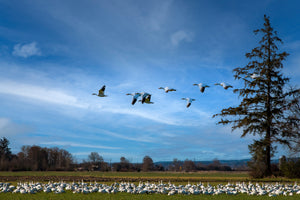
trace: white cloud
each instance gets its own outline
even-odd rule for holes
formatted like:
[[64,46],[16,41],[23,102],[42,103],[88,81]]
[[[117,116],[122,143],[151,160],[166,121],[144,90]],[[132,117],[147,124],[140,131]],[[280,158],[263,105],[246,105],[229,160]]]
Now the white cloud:
[[[120,159],[120,157],[125,157],[131,162],[141,162],[143,158],[140,154],[140,152],[128,153],[127,151],[126,153],[120,152],[113,153],[111,152],[106,152],[100,151],[102,152],[98,152],[100,156],[102,156],[105,162],[118,162]],[[76,157],[74,158],[76,159],[86,159],[91,153],[91,151],[78,151],[80,152],[75,152],[71,154]]]
[[73,142],[57,141],[53,142],[43,142],[40,144],[48,145],[65,146],[78,147],[89,148],[106,149],[120,149],[120,147],[114,147],[98,145],[94,145],[84,144]]
[[[111,108],[104,108],[102,111],[118,114],[125,114],[132,115],[146,119],[157,122],[170,125],[178,125],[180,122],[180,120],[175,118],[168,117],[164,117],[162,113],[159,114],[155,113],[155,110],[151,111],[144,112],[140,110],[138,110],[119,108],[109,107]],[[151,114],[148,113],[151,112]]]
[[41,51],[40,50],[37,46],[37,43],[35,42],[31,42],[33,43],[23,44],[25,45],[17,44],[14,46],[14,51],[12,53],[13,55],[22,57],[26,58],[32,56],[39,56],[41,55]]
[[160,31],[163,26],[166,22],[169,16],[169,11],[171,8],[173,1],[171,0],[166,0],[164,1],[159,1],[161,2],[157,5],[159,6],[154,6],[151,10],[149,17],[148,15],[149,21],[150,22],[146,25],[149,25],[150,28],[155,31]]
[[178,31],[172,34],[170,38],[171,42],[173,46],[178,46],[181,42],[185,41],[186,42],[191,42],[193,38],[193,33],[181,30],[179,31]]
[[19,96],[32,99],[39,100],[45,102],[56,104],[66,105],[75,107],[84,108],[88,107],[86,104],[78,102],[77,98],[68,94],[67,95],[64,91],[48,88],[44,88],[39,86],[28,84],[23,84],[19,82],[9,81],[0,81],[0,93]]
[[24,125],[17,124],[11,121],[10,119],[6,118],[0,118],[0,137],[6,137],[10,136],[24,133],[32,130],[33,129],[29,127]]
[[109,136],[110,136],[122,139],[134,141],[141,142],[147,142],[151,143],[156,142],[155,139],[148,136],[131,137],[127,136],[129,135],[124,135],[109,131],[105,130],[101,130],[101,133],[103,133]]

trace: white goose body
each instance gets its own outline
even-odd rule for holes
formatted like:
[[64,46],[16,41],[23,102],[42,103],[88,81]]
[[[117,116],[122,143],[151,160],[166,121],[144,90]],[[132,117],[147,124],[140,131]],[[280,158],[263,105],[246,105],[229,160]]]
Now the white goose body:
[[176,91],[176,89],[167,87],[160,87],[157,89],[162,89],[166,92],[164,93],[168,93],[170,91]]
[[251,77],[249,78],[255,79],[260,78],[260,75],[253,73],[252,75],[248,76],[248,75],[244,77],[246,78],[247,77]]
[[230,85],[223,82],[219,83],[214,84],[216,85],[219,85],[223,87],[223,88],[227,90],[228,88],[232,88],[234,87]]
[[187,108],[190,107],[191,103],[197,99],[189,98],[182,98],[182,100],[186,100],[187,102],[186,108],[187,106]]
[[206,87],[211,87],[207,85],[202,83],[198,83],[200,84],[193,84],[194,86],[198,86],[201,92],[203,93],[204,92]]

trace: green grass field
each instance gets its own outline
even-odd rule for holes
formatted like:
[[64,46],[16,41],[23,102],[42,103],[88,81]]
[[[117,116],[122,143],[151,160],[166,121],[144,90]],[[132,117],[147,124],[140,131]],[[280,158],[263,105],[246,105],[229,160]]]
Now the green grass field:
[[[94,180],[98,178],[105,178],[107,184],[120,180],[125,181],[135,180],[136,184],[139,180],[146,181],[155,182],[158,180],[169,181],[175,185],[191,183],[210,182],[212,185],[221,183],[232,182],[232,183],[245,181],[258,182],[289,182],[293,183],[296,182],[300,183],[300,179],[271,178],[255,180],[250,178],[246,172],[201,172],[185,173],[163,172],[0,172],[0,182],[9,182],[15,185],[20,180],[26,177],[26,181],[30,181],[39,180],[44,182],[49,181],[49,177],[55,177],[55,180],[63,180],[67,178],[70,180],[84,177],[84,181]],[[86,194],[74,194],[69,191],[63,194],[45,193],[41,192],[36,194],[22,194],[0,193],[0,199],[118,199],[193,199],[217,199],[215,200],[224,199],[266,199],[299,199],[300,195],[271,197],[265,196],[249,196],[244,194],[240,194],[233,196],[224,194],[215,196],[209,195],[178,195],[178,194],[171,196],[159,194],[137,194],[139,195],[125,193],[109,194],[96,193]],[[14,181],[5,181],[11,178],[16,180]],[[96,182],[101,183],[101,180]]]

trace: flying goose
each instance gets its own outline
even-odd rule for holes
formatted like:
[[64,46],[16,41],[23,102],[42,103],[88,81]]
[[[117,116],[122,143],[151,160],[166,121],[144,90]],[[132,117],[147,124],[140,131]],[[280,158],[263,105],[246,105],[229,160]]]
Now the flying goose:
[[206,87],[211,87],[205,84],[200,83],[198,84],[193,84],[194,86],[198,86],[201,92],[203,93],[204,92]]
[[141,92],[143,93],[140,93],[141,97],[141,103],[143,104],[148,96],[150,96],[151,99],[151,94],[145,92]]
[[187,108],[190,107],[190,106],[193,100],[194,101],[197,99],[187,98],[182,98],[182,100],[186,100],[187,102],[186,108],[187,106]]
[[91,94],[94,95],[101,97],[107,97],[107,95],[104,95],[104,92],[106,87],[104,84],[100,90],[99,90],[98,94],[94,93]]
[[223,87],[223,88],[227,90],[228,88],[232,88],[234,87],[230,85],[223,82],[219,83],[215,83],[215,85],[219,85]]
[[253,79],[260,78],[260,75],[254,73],[251,75],[246,75],[245,78],[249,77]]
[[139,97],[141,96],[141,93],[128,93],[125,95],[129,95],[133,96],[132,103],[130,104],[134,105]]
[[162,89],[167,93],[170,91],[175,91],[177,90],[172,88],[166,87],[160,87],[157,89]]
[[[152,104],[155,102],[151,102],[151,95],[148,95],[145,99],[144,103],[148,104]],[[142,100],[139,100],[139,102],[142,102]]]

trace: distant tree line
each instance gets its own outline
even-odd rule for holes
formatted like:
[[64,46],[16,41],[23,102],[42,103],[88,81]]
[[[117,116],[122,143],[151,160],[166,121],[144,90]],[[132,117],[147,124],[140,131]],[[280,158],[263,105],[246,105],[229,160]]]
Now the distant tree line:
[[24,146],[21,148],[21,152],[17,153],[18,154],[13,154],[8,146],[9,142],[5,137],[0,140],[0,170],[5,171],[28,171],[28,170],[32,171],[36,171],[57,170],[55,171],[64,170],[72,170],[73,160],[72,155],[67,151],[63,149],[60,149],[56,147],[52,148],[44,148],[35,145],[31,146]]
[[175,158],[172,163],[172,164],[168,166],[168,170],[170,171],[183,172],[204,171],[214,170],[215,171],[232,171],[232,168],[229,166],[222,164],[221,163],[219,160],[215,159],[209,164],[204,164],[200,162],[197,162],[197,163],[191,160],[187,159],[185,161],[181,161]]
[[197,165],[192,161],[187,159],[184,161],[180,161],[176,159],[168,166],[159,165],[155,164],[150,156],[144,156],[142,163],[132,163],[124,157],[120,157],[120,162],[109,163],[104,161],[103,157],[96,152],[91,152],[87,159],[79,163],[75,163],[73,156],[66,150],[55,147],[51,148],[41,147],[36,145],[30,146],[22,146],[21,151],[16,154],[12,153],[9,147],[9,142],[7,138],[4,137],[0,139],[0,170],[3,171],[71,171],[115,171],[119,172],[148,171],[185,171],[187,172],[201,170],[222,170],[228,171],[232,169],[228,166],[222,165],[218,160],[214,160],[211,164],[207,165],[199,163]]
[[150,156],[144,156],[142,163],[132,163],[124,157],[120,157],[120,162],[109,163],[104,161],[103,157],[96,152],[91,152],[87,159],[79,163],[75,163],[73,156],[66,150],[55,147],[51,148],[41,147],[36,145],[30,146],[22,146],[20,153],[14,154],[12,153],[9,147],[9,142],[7,138],[4,137],[0,139],[0,170],[3,171],[75,171],[115,171],[119,172],[148,171],[179,171],[186,172],[202,170],[216,170],[229,171],[232,169],[228,166],[222,165],[218,160],[214,160],[211,164],[206,165],[199,163],[196,164],[192,161],[187,159],[184,161],[179,161],[178,159],[174,159],[172,163],[168,166],[159,165],[155,164]]
[[[75,162],[71,154],[67,151],[56,147],[50,148],[41,147],[36,145],[30,146],[23,146],[20,152],[16,154],[12,153],[9,147],[9,141],[4,137],[0,139],[0,170],[3,171],[105,171],[128,172],[164,171],[185,172],[206,171],[210,170],[219,171],[246,170],[250,170],[251,163],[248,163],[249,166],[242,166],[233,169],[229,166],[221,163],[218,159],[214,159],[211,163],[206,164],[199,162],[195,162],[188,159],[181,161],[175,158],[168,165],[155,164],[150,156],[144,156],[142,163],[132,163],[124,157],[120,157],[120,162],[109,163],[104,161],[103,157],[96,152],[92,152],[89,154],[87,159],[79,163]],[[291,158],[281,157],[279,164],[272,164],[273,171],[279,176],[283,176],[291,178],[295,177],[300,178],[300,158]],[[256,173],[261,173],[258,167]]]

